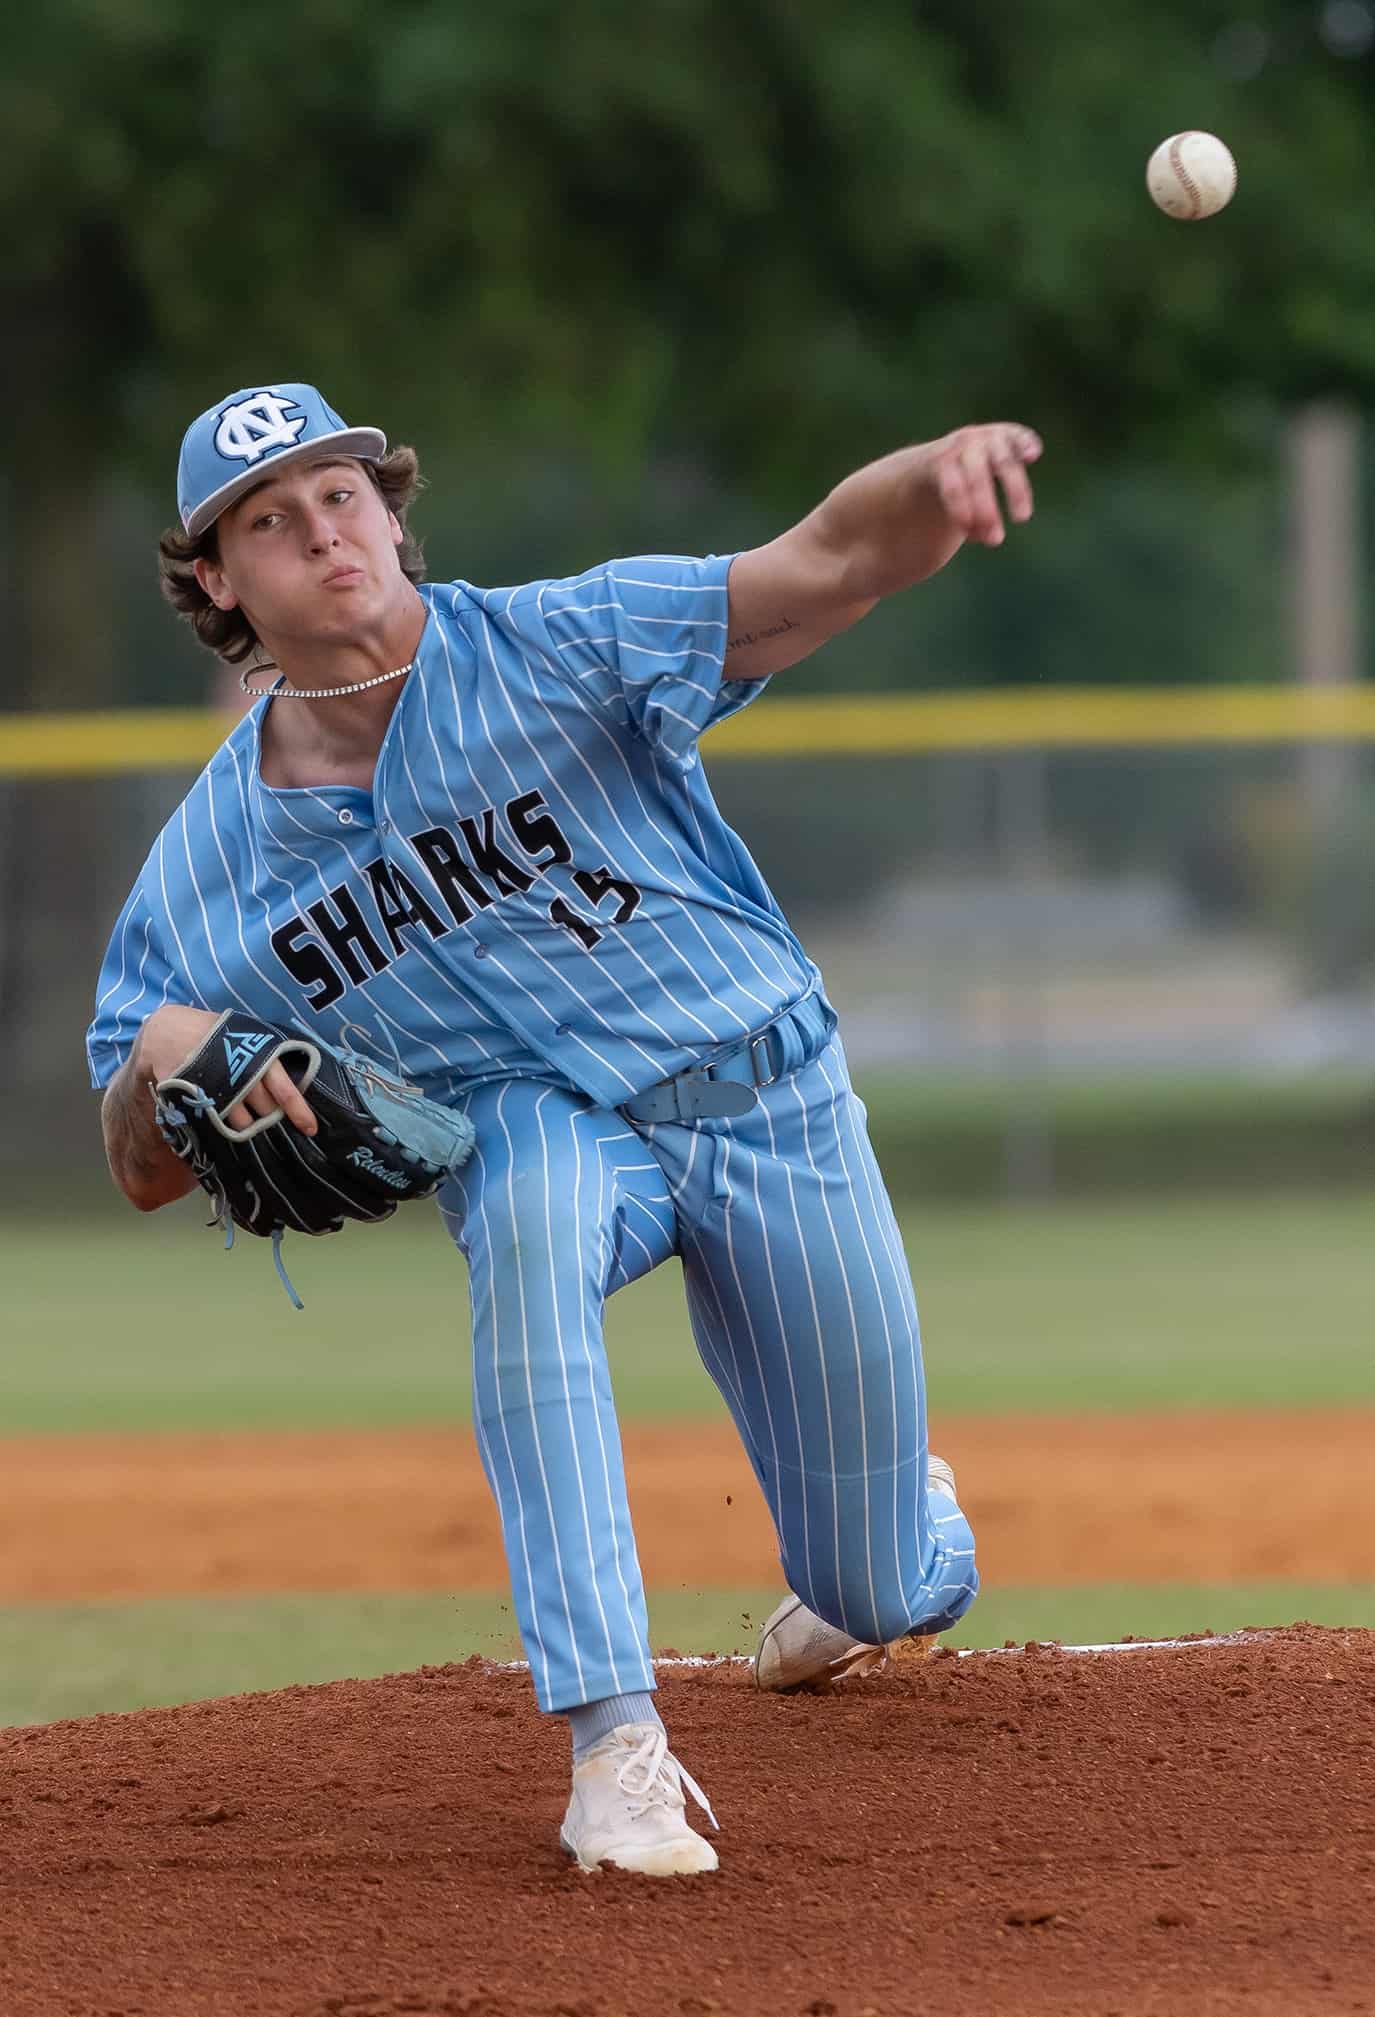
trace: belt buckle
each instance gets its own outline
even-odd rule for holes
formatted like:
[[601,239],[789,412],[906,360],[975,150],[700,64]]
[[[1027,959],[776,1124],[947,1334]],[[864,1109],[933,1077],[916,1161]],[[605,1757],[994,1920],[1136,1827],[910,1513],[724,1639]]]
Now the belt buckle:
[[[756,1089],[762,1089],[776,1082],[777,1074],[768,1070],[767,1042],[771,1032],[767,1030],[748,1039],[748,1050],[753,1080]],[[761,1075],[760,1060],[761,1049],[763,1053],[764,1070]]]

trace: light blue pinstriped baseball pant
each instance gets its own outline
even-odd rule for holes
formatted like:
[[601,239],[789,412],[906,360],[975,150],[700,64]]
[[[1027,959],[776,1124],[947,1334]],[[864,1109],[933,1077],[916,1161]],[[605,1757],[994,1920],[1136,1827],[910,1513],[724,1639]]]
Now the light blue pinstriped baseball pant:
[[517,1614],[541,1707],[556,1710],[653,1685],[643,1587],[630,1521],[602,1324],[605,1296],[677,1253],[681,1257],[692,1327],[705,1364],[730,1408],[773,1516],[786,1582],[820,1616],[866,1643],[890,1641],[915,1626],[938,1631],[965,1611],[977,1591],[972,1534],[960,1510],[941,1494],[928,1497],[924,1394],[916,1308],[900,1238],[837,1038],[811,1064],[766,1090],[742,1118],[634,1129],[617,1114],[542,1082],[514,1079],[480,1089],[468,1103],[478,1149],[440,1198],[447,1225],[469,1261],[473,1319],[474,1416],[482,1459],[499,1507]]

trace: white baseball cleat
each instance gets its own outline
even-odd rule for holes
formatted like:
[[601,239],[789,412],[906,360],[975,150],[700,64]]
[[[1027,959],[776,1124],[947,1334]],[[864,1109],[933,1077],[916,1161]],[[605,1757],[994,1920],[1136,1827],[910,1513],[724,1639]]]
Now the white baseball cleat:
[[[754,1664],[755,1683],[760,1690],[782,1692],[807,1687],[824,1693],[837,1683],[879,1673],[892,1658],[925,1658],[937,1643],[934,1635],[910,1635],[886,1645],[867,1644],[828,1624],[792,1594],[777,1607],[763,1627]],[[929,1489],[955,1499],[955,1481],[952,1466],[934,1454],[928,1458]]]
[[668,1751],[666,1732],[656,1724],[638,1723],[619,1726],[603,1738],[574,1766],[572,1792],[560,1835],[561,1844],[586,1872],[604,1863],[652,1877],[709,1872],[719,1867],[715,1848],[687,1824],[684,1791],[703,1809],[714,1829],[718,1825],[704,1793]]

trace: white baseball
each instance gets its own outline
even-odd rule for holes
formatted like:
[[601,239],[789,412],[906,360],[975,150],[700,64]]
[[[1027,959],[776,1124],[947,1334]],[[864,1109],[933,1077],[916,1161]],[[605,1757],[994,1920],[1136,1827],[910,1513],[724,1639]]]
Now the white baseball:
[[1237,185],[1236,163],[1228,147],[1214,135],[1199,131],[1185,131],[1162,142],[1149,159],[1146,177],[1149,193],[1158,207],[1172,218],[1195,221],[1218,213],[1230,202]]

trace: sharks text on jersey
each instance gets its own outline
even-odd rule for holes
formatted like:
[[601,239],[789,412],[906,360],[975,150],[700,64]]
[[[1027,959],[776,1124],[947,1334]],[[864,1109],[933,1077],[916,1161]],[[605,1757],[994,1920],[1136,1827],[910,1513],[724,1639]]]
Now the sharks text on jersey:
[[525,893],[553,867],[570,867],[573,887],[585,899],[589,914],[582,914],[561,895],[549,902],[547,916],[589,950],[603,938],[606,923],[625,925],[642,901],[639,887],[612,874],[609,867],[572,868],[573,850],[540,793],[532,790],[508,801],[502,809],[502,838],[498,838],[498,810],[491,805],[458,821],[458,832],[436,825],[407,837],[440,904],[432,903],[405,869],[379,855],[360,869],[368,907],[360,897],[357,877],[343,881],[279,925],[271,934],[272,949],[305,994],[308,1006],[318,1014],[340,999],[349,984],[362,985],[408,949],[402,934],[410,927],[436,941],[506,896]]

